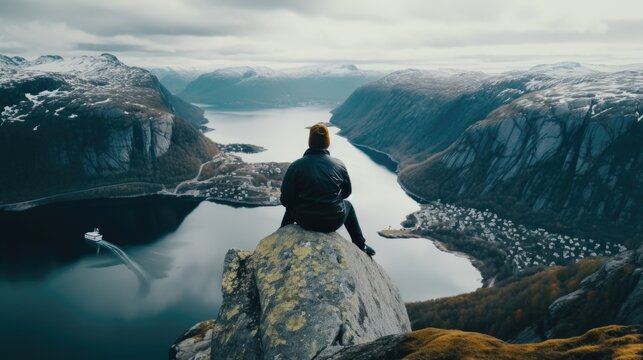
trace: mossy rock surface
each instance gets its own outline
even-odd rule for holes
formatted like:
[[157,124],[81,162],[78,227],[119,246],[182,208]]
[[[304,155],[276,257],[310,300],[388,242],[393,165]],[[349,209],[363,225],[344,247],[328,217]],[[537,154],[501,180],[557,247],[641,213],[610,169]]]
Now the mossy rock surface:
[[639,326],[617,326],[613,325],[591,330],[581,336],[564,339],[554,339],[532,344],[510,344],[493,337],[479,333],[429,328],[402,335],[387,336],[370,343],[346,348],[328,359],[338,360],[349,359],[354,360],[367,359],[371,360],[386,359],[429,359],[440,360],[463,359],[490,360],[600,360],[604,359],[623,360],[643,359],[643,328]]
[[398,290],[383,269],[350,242],[335,233],[308,232],[294,224],[281,229],[260,241],[254,253],[232,249],[227,253],[222,284],[224,300],[217,319],[219,331],[213,335],[212,358],[240,359],[259,358],[271,359],[275,358],[304,359],[333,353],[346,346],[370,342],[383,336],[410,332],[410,323]]

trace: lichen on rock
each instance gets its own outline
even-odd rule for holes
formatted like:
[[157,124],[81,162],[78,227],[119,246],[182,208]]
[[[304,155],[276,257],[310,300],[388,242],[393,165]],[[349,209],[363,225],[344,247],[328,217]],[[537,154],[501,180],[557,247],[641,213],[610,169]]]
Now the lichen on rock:
[[232,249],[226,254],[223,281],[223,302],[216,321],[218,330],[212,335],[211,359],[309,359],[319,356],[329,356],[347,346],[366,343],[387,335],[410,332],[410,322],[397,288],[379,265],[350,242],[335,233],[308,232],[296,225],[290,225],[279,230],[260,241],[253,253]]
[[195,325],[183,334],[171,347],[169,351],[169,358],[172,359],[197,360],[205,360],[210,359],[210,346],[213,332],[218,332],[218,326],[214,320],[206,320]]

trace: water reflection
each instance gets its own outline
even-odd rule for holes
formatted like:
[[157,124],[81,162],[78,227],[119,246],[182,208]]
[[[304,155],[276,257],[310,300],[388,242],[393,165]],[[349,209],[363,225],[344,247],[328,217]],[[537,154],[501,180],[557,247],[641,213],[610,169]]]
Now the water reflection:
[[0,211],[0,248],[0,279],[13,282],[24,281],[35,281],[87,255],[87,248],[83,239],[83,234],[97,226],[102,229],[106,239],[117,239],[120,246],[144,245],[151,243],[160,237],[176,230],[183,220],[198,204],[194,199],[154,196],[143,198],[85,200],[47,205],[19,212]]

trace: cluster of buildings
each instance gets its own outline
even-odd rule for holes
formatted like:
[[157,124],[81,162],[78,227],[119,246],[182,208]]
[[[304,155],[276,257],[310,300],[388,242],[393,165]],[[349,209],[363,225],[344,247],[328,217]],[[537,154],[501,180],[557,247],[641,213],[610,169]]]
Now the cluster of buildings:
[[488,210],[481,211],[476,209],[459,207],[451,204],[441,203],[440,200],[423,205],[421,210],[412,214],[410,219],[406,221],[407,230],[426,233],[447,233],[452,236],[487,241],[497,248],[505,252],[508,259],[514,266],[517,271],[534,266],[564,264],[570,261],[586,257],[601,256],[610,256],[626,250],[624,245],[591,239],[575,237],[549,232],[541,228],[530,228],[499,217],[494,213]]
[[189,181],[182,185],[180,194],[206,198],[210,200],[253,206],[266,205],[279,205],[279,200],[281,181],[288,163],[247,163],[242,161],[240,157],[228,154],[219,154],[209,162],[210,170],[204,170],[197,179]]

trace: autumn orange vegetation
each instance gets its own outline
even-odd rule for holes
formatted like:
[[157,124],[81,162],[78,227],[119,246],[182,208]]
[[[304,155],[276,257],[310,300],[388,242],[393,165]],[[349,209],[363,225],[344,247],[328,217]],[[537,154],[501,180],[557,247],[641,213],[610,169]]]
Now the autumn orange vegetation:
[[[507,281],[494,287],[480,289],[472,293],[452,297],[406,304],[413,329],[432,327],[480,332],[506,340],[514,336],[521,330],[542,317],[551,303],[558,298],[575,290],[582,279],[594,272],[604,263],[603,259],[596,258],[584,260],[564,266],[553,266],[529,276]],[[584,330],[595,326],[588,325]]]
[[628,360],[643,359],[643,334],[641,326],[619,326],[613,325],[591,330],[581,336],[564,339],[554,339],[532,344],[509,344],[490,336],[477,333],[470,333],[457,330],[448,330],[429,328],[409,333],[402,344],[404,359],[424,359],[441,360],[454,359],[497,360],[536,360],[545,359],[550,360],[567,359],[588,360],[601,359]]

